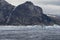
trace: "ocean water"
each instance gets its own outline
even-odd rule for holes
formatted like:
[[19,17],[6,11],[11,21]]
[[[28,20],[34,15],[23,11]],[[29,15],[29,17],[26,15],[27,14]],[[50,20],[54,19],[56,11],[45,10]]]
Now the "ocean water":
[[60,26],[59,25],[47,26],[33,25],[35,26],[0,26],[0,40],[60,40]]

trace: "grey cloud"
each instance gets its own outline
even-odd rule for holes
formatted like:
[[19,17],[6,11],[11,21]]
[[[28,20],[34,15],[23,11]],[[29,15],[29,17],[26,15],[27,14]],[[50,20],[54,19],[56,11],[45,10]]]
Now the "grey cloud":
[[[9,0],[5,0],[12,4],[17,5],[22,3],[23,2],[27,1],[31,1],[36,4],[36,3],[39,4],[49,4],[56,5],[60,5],[60,0],[11,0],[13,1]],[[14,1],[15,1],[15,2],[14,3]]]
[[60,15],[60,7],[56,6],[58,7],[50,7],[52,6],[49,7],[45,6],[47,7],[42,7],[43,10],[45,14],[49,14]]
[[41,0],[36,3],[38,4],[45,4],[45,5],[49,4],[54,5],[59,5],[60,7],[60,0]]

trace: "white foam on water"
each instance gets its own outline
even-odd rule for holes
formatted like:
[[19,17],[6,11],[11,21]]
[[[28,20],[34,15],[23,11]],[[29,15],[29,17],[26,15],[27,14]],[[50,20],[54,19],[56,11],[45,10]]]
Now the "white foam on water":
[[0,26],[0,30],[14,30],[25,29],[35,29],[33,28],[37,29],[35,28],[39,29],[40,27],[40,29],[45,28],[46,29],[57,28],[55,29],[60,28],[60,26],[59,25],[47,26],[43,26],[43,27],[39,25],[34,25],[32,26]]

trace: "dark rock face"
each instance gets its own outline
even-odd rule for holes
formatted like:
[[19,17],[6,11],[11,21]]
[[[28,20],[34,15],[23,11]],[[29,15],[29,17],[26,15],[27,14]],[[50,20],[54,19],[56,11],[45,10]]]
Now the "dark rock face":
[[10,4],[4,0],[0,0],[0,25],[5,25],[8,18],[14,7],[14,6]]
[[53,24],[53,20],[51,19],[49,18],[51,17],[46,16],[48,15],[43,14],[43,12],[42,8],[39,7],[34,5],[33,3],[26,1],[28,2],[24,2],[26,3],[20,5],[15,8],[15,9],[11,14],[9,19],[7,20],[9,25],[38,25],[42,24],[47,25]]
[[58,25],[60,25],[60,16],[58,15],[50,15],[49,17],[54,20],[54,23]]

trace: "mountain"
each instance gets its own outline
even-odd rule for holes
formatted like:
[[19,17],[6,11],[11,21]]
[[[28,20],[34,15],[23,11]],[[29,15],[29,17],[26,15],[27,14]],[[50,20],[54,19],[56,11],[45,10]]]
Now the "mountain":
[[32,2],[28,1],[24,3],[20,5],[19,4],[11,14],[8,19],[7,22],[8,25],[53,25],[54,23],[54,22],[51,18],[44,14],[42,8],[34,5]]
[[7,19],[14,8],[15,7],[4,0],[0,0],[0,25],[5,25],[7,20]]

